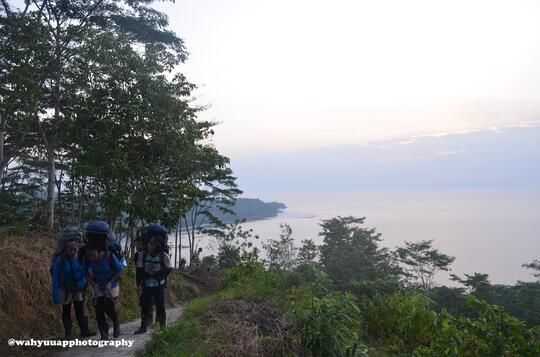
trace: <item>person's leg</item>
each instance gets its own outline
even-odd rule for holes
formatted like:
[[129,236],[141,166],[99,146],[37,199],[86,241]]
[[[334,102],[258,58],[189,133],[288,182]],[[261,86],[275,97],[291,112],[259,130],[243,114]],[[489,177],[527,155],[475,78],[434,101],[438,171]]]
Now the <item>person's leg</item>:
[[159,323],[162,328],[165,327],[166,323],[166,313],[164,299],[165,293],[164,295],[165,288],[164,284],[154,288],[154,291],[153,296],[156,308],[156,319]]
[[149,310],[151,307],[151,302],[152,297],[150,288],[144,286],[142,292],[141,301],[142,305],[141,318],[141,325],[139,329],[134,333],[137,334],[144,333],[147,331],[147,327],[149,322],[148,318],[149,314]]
[[150,294],[150,301],[149,305],[148,314],[147,320],[149,325],[153,325],[154,323],[154,306],[155,306],[153,294]]
[[62,320],[64,328],[65,334],[65,338],[67,339],[71,339],[72,329],[71,308],[71,301],[67,303],[62,305]]
[[117,338],[120,334],[120,325],[118,315],[115,306],[115,302],[114,298],[111,298],[105,297],[104,302],[105,310],[108,316],[109,316],[113,323],[114,328],[113,337]]
[[106,298],[103,296],[101,296],[96,299],[95,308],[95,310],[97,322],[101,336],[101,339],[105,340],[108,339],[108,331],[109,327],[106,319],[105,312],[105,302]]
[[152,307],[150,302],[150,304],[149,308],[145,308],[144,305],[143,298],[144,300],[144,294],[142,291],[141,294],[139,298],[139,305],[141,308],[141,322],[145,321],[144,322],[144,325],[147,326],[151,325],[153,320]]
[[75,313],[80,330],[82,338],[87,337],[95,336],[97,334],[96,333],[89,330],[88,323],[88,319],[84,314],[84,299],[80,301],[73,301],[74,307],[75,309]]

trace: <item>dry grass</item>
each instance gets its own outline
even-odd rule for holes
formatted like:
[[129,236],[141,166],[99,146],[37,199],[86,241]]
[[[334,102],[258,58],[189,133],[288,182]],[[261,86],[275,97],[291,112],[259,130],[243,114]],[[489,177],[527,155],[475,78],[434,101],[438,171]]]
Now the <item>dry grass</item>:
[[205,339],[216,343],[211,355],[218,356],[282,356],[294,353],[297,349],[295,343],[291,341],[283,310],[278,307],[265,303],[236,299],[219,301],[211,310],[206,313],[203,324],[209,324],[204,334]]
[[[9,349],[5,341],[9,338],[24,339],[30,338],[39,339],[51,339],[63,336],[63,329],[61,319],[61,307],[52,303],[51,292],[50,262],[56,245],[57,234],[53,234],[33,232],[25,232],[23,236],[7,236],[2,232],[0,240],[0,356],[8,356],[14,353],[14,349]],[[133,274],[126,274],[122,276],[120,296],[117,301],[117,305],[122,323],[140,317],[140,308]],[[182,277],[169,284],[166,296],[166,305],[175,306],[179,301],[174,290],[182,288]],[[90,321],[91,328],[96,329],[94,310],[91,299],[87,295],[85,306],[85,311]],[[34,356],[37,352],[47,356],[47,352],[43,349],[27,349],[23,352]],[[78,328],[74,320],[74,335],[78,335]],[[71,315],[75,321],[74,311]]]
[[8,356],[14,353],[18,355],[23,354],[46,355],[47,351],[43,349],[34,349],[22,351],[17,351],[8,347],[5,341],[9,338],[23,339],[34,338],[48,339],[58,337],[58,333],[62,328],[60,308],[51,303],[51,280],[49,271],[50,261],[56,242],[56,236],[31,232],[22,237],[9,237],[0,239],[0,355]]
[[47,338],[52,337],[52,331],[62,326],[58,308],[51,303],[51,280],[49,270],[50,260],[54,250],[55,237],[35,233],[24,237],[9,237],[0,241],[0,303],[0,336],[3,338],[7,336],[17,338],[35,338],[40,337]]

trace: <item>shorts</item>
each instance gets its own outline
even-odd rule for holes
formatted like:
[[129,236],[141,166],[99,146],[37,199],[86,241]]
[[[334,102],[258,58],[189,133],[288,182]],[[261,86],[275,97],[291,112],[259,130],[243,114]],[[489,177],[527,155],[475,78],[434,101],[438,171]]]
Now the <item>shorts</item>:
[[73,301],[83,301],[84,299],[84,293],[83,291],[79,291],[72,293],[66,293],[65,291],[61,290],[60,291],[60,298],[62,302],[62,304],[67,304],[72,302]]

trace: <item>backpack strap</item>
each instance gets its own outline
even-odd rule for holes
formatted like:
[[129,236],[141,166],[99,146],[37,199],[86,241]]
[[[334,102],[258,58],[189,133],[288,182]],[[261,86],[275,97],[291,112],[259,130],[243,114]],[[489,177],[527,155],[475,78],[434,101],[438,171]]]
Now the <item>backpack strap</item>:
[[117,268],[117,269],[119,268],[118,265],[115,264],[113,258],[113,254],[110,250],[106,250],[105,253],[106,257],[108,260],[109,267],[112,269]]
[[65,291],[67,288],[67,284],[64,284],[63,277],[63,272],[65,265],[64,254],[61,254],[60,257],[60,263],[59,280],[60,282],[64,288]]
[[[145,249],[142,254],[142,259],[143,265],[142,269],[143,275],[143,279],[155,279],[159,281],[161,280],[160,276],[158,275],[154,275],[150,277],[148,273],[146,271],[147,253]],[[160,269],[163,269],[163,256],[161,256],[160,259]]]
[[75,274],[73,267],[73,265],[70,258],[68,257],[69,266],[71,274],[72,281],[73,293],[77,292],[79,290],[77,286],[77,282],[80,281],[76,279]]
[[146,260],[147,254],[146,250],[143,250],[142,255],[142,276],[143,280],[146,280],[148,277],[148,275],[146,271]]

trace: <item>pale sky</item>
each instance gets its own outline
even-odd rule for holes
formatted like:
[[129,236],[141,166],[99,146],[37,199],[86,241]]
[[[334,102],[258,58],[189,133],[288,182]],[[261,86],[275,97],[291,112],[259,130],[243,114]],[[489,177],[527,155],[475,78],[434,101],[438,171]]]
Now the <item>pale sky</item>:
[[223,153],[237,157],[248,153],[299,150],[431,134],[516,125],[539,120],[540,114],[540,1],[509,0],[465,1],[408,0],[334,1],[299,0],[176,0],[176,4],[166,3],[157,6],[169,15],[172,29],[184,39],[191,58],[179,69],[200,87],[196,92],[198,105],[212,105],[200,118],[219,121],[214,141]]

